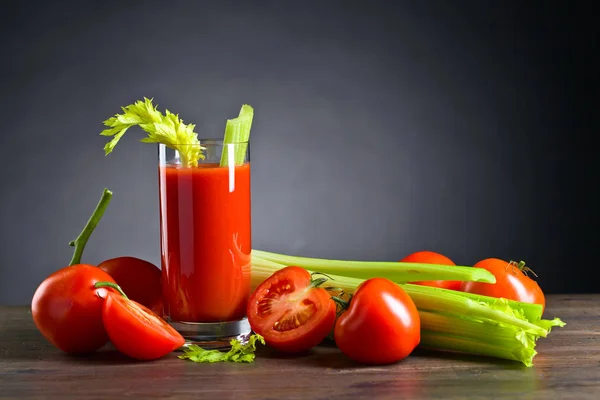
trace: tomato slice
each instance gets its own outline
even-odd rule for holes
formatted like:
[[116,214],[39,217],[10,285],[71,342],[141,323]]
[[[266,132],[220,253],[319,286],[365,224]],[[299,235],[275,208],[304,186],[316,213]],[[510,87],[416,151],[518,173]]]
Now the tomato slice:
[[329,294],[325,289],[313,286],[310,273],[303,268],[292,266],[279,270],[258,286],[250,298],[247,310],[248,320],[254,332],[260,334],[268,345],[282,352],[300,352],[305,351],[319,344],[330,332],[335,321],[336,313],[336,305]]
[[184,338],[172,327],[168,323],[146,307],[117,293],[108,292],[103,306],[102,317],[105,329],[113,345],[121,352],[133,358],[141,360],[151,360],[160,358],[182,346],[185,342]]

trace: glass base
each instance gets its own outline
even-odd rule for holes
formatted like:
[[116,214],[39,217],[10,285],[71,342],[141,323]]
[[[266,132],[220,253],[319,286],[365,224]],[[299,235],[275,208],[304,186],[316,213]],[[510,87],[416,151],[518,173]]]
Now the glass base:
[[236,339],[243,344],[247,343],[251,334],[251,329],[247,317],[237,321],[229,321],[209,323],[204,323],[177,321],[168,320],[169,324],[181,334],[186,341],[183,347],[184,348],[192,344],[198,345],[204,349],[231,349],[231,340]]

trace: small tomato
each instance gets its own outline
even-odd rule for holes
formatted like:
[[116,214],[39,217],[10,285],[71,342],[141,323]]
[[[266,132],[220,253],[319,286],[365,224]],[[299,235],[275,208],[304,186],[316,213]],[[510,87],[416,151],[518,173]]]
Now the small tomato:
[[504,298],[522,302],[538,304],[542,305],[542,311],[545,307],[545,297],[543,292],[537,282],[527,276],[526,272],[531,270],[525,266],[524,262],[517,263],[513,261],[507,262],[497,258],[487,258],[476,263],[473,267],[486,269],[496,277],[496,283],[468,282],[462,282],[461,290],[465,292],[493,297]]
[[414,302],[402,288],[388,279],[380,278],[373,278],[365,281],[360,285],[350,300],[348,308],[339,317],[335,324],[334,333],[335,342],[342,352],[357,362],[368,364],[390,364],[403,359],[409,355],[420,342],[420,318]]
[[161,286],[161,270],[153,264],[149,262],[135,257],[124,256],[109,259],[98,264],[98,268],[102,269],[110,275],[127,295],[131,299],[149,308],[158,315],[162,315],[163,309]]
[[60,269],[49,276],[39,285],[33,297],[31,307],[33,319],[37,327],[45,338],[61,350],[68,353],[90,353],[104,346],[109,340],[102,321],[102,299],[110,289],[104,288],[95,288],[95,284],[102,281],[115,282],[110,275],[96,267],[84,264],[78,264]]
[[[400,262],[408,262],[454,266],[457,265],[450,259],[444,255],[431,251],[417,251],[403,258]],[[462,282],[460,281],[452,281],[436,280],[434,281],[423,281],[409,282],[409,283],[427,286],[436,287],[454,290],[460,290]]]

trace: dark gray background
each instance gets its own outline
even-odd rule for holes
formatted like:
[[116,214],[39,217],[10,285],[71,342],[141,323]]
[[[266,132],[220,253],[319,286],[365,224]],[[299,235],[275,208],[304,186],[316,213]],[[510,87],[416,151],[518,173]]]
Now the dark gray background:
[[108,158],[103,155],[102,121],[144,95],[196,125],[200,136],[221,137],[226,119],[235,116],[243,102],[253,105],[256,113],[252,136],[253,238],[255,248],[293,254],[348,259],[396,260],[415,250],[429,249],[445,253],[458,264],[469,265],[485,257],[526,260],[538,274],[540,285],[548,292],[596,292],[598,283],[585,274],[598,268],[597,179],[588,171],[598,151],[590,145],[593,113],[597,115],[596,66],[591,64],[599,39],[591,24],[591,10],[569,2],[469,1],[351,2],[116,1],[54,2],[4,1],[1,18],[1,155],[5,170],[0,176],[1,200],[0,304],[28,303],[37,285],[51,272],[68,264],[72,250],[66,244],[80,232],[105,186],[114,191],[113,201],[84,253],[84,262],[95,263],[120,255],[134,255],[159,264],[159,242],[156,147],[137,142],[144,135],[137,129],[129,132]]

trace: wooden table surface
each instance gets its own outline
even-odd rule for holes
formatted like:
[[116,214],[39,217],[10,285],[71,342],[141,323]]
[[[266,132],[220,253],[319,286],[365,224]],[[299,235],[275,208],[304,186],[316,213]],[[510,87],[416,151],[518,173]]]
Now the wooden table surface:
[[547,317],[559,316],[567,323],[567,327],[554,329],[548,338],[538,340],[535,367],[527,368],[517,363],[487,358],[417,350],[408,358],[394,365],[382,367],[368,367],[356,365],[333,347],[320,347],[308,354],[297,357],[283,357],[265,348],[258,352],[256,361],[251,364],[198,364],[177,359],[176,353],[152,362],[138,362],[127,359],[108,346],[90,357],[74,357],[65,355],[48,344],[35,328],[28,307],[0,307],[0,399],[60,398],[65,399],[163,398],[250,399],[351,399],[355,398],[414,399],[458,398],[463,399],[600,399],[600,294],[594,295],[553,295],[548,298]]

